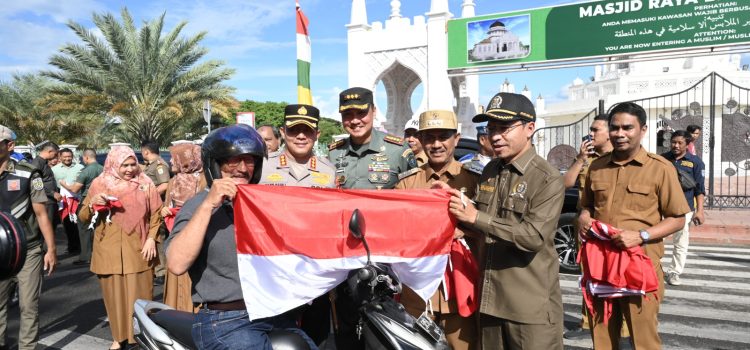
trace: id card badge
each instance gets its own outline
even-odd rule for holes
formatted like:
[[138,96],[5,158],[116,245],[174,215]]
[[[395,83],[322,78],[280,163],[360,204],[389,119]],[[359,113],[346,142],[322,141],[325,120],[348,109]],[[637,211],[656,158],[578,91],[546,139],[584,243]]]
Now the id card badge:
[[429,316],[427,312],[425,312],[417,319],[416,323],[417,327],[424,331],[428,335],[436,342],[440,341],[443,337],[443,331]]

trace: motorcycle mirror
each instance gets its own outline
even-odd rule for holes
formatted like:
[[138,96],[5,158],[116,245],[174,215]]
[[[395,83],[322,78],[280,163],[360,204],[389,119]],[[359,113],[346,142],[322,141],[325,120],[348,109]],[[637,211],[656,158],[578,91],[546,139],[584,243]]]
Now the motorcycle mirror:
[[364,218],[359,210],[360,209],[355,209],[352,214],[350,220],[349,225],[349,229],[351,234],[358,239],[362,240],[364,237],[364,233],[365,223]]

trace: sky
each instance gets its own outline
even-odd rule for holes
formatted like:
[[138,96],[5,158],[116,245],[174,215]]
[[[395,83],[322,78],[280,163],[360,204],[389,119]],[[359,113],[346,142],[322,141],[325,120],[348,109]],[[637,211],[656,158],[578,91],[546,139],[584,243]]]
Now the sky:
[[[137,23],[156,18],[164,13],[168,30],[181,21],[188,21],[183,33],[190,36],[202,31],[208,32],[201,45],[209,49],[207,59],[223,60],[227,66],[236,69],[236,74],[226,84],[236,88],[235,97],[240,100],[272,101],[296,103],[295,5],[293,0],[140,0],[118,1],[70,0],[4,0],[0,10],[0,42],[4,44],[0,54],[0,81],[9,81],[14,73],[34,72],[51,68],[47,63],[49,58],[66,43],[79,42],[76,36],[65,24],[71,20],[94,30],[91,18],[93,13],[112,12],[118,17],[121,9],[126,6]],[[338,93],[348,87],[346,27],[350,20],[351,0],[300,0],[301,7],[309,19],[312,46],[311,85],[315,105],[320,109],[323,116],[337,117]],[[527,85],[534,96],[541,93],[549,103],[565,99],[564,88],[578,77],[585,80],[593,75],[594,67],[579,67],[567,69],[484,75],[480,76],[480,102],[489,100],[499,89],[504,80],[509,78],[519,92]],[[476,14],[481,15],[571,3],[576,1],[562,0],[476,0]],[[366,0],[368,21],[385,21],[390,13],[390,0]],[[430,0],[402,0],[401,16],[412,17],[429,12]],[[460,17],[462,0],[449,0],[450,13]],[[381,110],[385,110],[384,90],[381,85],[376,91]],[[413,106],[419,106],[422,87],[415,92]]]

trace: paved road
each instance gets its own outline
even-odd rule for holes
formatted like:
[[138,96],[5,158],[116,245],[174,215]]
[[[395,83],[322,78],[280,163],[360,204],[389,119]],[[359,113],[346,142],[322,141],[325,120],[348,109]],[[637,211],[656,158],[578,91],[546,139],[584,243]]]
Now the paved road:
[[[660,331],[665,349],[750,349],[750,248],[707,246],[693,246],[691,250],[685,272],[682,277],[683,285],[678,287],[669,286],[662,307],[660,317]],[[110,335],[105,318],[105,313],[97,280],[86,268],[75,267],[71,264],[75,257],[64,257],[57,273],[45,281],[41,306],[40,349],[103,349],[111,344]],[[581,292],[577,289],[577,276],[561,275],[566,327],[571,328],[580,321]],[[11,313],[9,325],[9,344],[14,344],[18,327],[18,312],[16,307]],[[579,340],[565,340],[565,349],[588,349],[593,347],[589,338]],[[667,246],[667,255],[663,262],[667,264],[671,251],[671,246]],[[161,287],[155,290],[157,300],[161,299]]]
[[[683,284],[679,286],[667,286],[665,298],[661,305],[659,330],[664,349],[750,349],[750,248],[707,246],[690,246],[686,269],[681,276]],[[568,275],[561,275],[566,327],[571,328],[580,323],[581,294],[577,284],[578,276]],[[579,340],[564,340],[565,349],[589,349],[593,348],[590,338]],[[669,265],[673,247],[667,244],[667,252],[661,263]]]

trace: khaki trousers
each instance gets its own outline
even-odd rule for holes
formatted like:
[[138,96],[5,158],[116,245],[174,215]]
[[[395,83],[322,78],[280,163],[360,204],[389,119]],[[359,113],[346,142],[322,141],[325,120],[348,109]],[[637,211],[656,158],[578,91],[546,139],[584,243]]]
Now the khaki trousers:
[[649,350],[662,348],[658,330],[658,322],[657,317],[660,304],[656,293],[650,293],[645,297],[634,296],[611,299],[612,306],[612,314],[607,325],[603,321],[603,311],[604,299],[594,298],[594,307],[596,318],[589,315],[589,322],[592,327],[592,338],[595,349],[600,350],[619,349],[620,332],[623,325],[623,318],[631,332],[631,341],[635,350],[645,349]]
[[38,307],[42,284],[43,253],[41,245],[28,250],[26,260],[20,272],[15,277],[0,281],[0,346],[5,346],[5,340],[7,325],[8,304],[12,290],[13,282],[17,282],[19,290],[20,324],[18,343],[18,350],[33,350],[38,342],[39,320],[39,312]]
[[481,350],[527,350],[532,349],[559,350],[563,350],[563,327],[562,323],[541,325],[533,324],[525,324],[499,318],[485,314],[481,314],[480,318]]
[[673,234],[673,252],[670,266],[666,273],[675,273],[679,275],[683,272],[688,252],[689,240],[689,225],[695,212],[690,212],[685,215],[685,223],[683,229]]
[[143,272],[121,275],[98,275],[99,281],[112,335],[114,341],[121,342],[126,340],[130,343],[135,343],[133,332],[133,321],[134,303],[136,299],[140,299],[153,300],[153,270],[149,269]]

